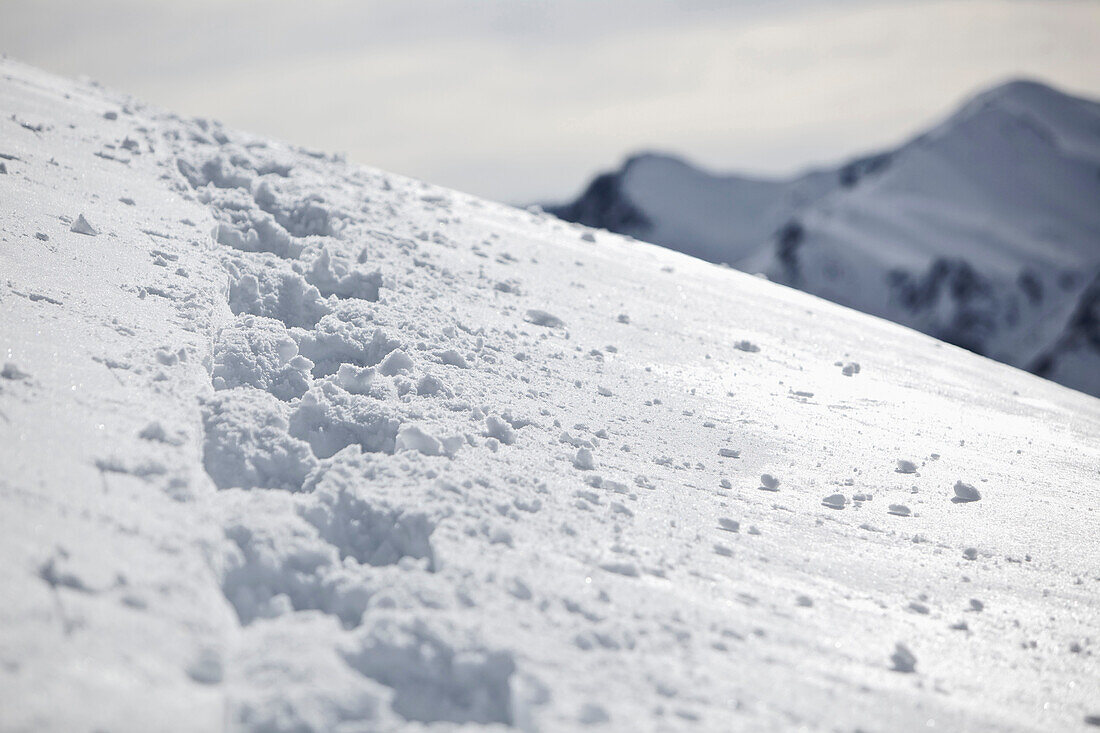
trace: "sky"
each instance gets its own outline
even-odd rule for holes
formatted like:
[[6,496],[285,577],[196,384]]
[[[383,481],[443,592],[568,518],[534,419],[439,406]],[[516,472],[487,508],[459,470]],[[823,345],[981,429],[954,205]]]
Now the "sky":
[[1100,0],[679,0],[386,0],[0,0],[0,53],[64,75],[89,77],[154,104],[316,149],[345,153],[355,161],[510,203],[557,202],[574,196],[595,172],[615,167],[630,153],[651,149],[679,154],[711,170],[782,176],[896,144],[938,120],[975,91],[1013,77],[1029,76],[1085,96],[1100,97]]

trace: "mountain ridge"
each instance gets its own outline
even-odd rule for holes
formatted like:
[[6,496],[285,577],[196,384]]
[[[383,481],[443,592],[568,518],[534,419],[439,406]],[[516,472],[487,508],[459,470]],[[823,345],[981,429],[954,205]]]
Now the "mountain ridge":
[[1045,374],[1084,392],[1100,395],[1100,352],[1077,339],[1084,351],[1074,358],[1097,366],[1058,370],[1062,352],[1053,344],[1074,341],[1063,332],[1088,283],[1100,268],[1100,102],[1071,96],[1035,80],[1015,79],[976,94],[945,119],[893,149],[859,156],[833,167],[817,167],[783,179],[709,173],[680,158],[659,154],[633,154],[619,170],[599,175],[597,192],[591,186],[572,202],[545,210],[567,220],[614,231],[748,271],[917,329],[1015,366],[1035,369],[1044,353]]

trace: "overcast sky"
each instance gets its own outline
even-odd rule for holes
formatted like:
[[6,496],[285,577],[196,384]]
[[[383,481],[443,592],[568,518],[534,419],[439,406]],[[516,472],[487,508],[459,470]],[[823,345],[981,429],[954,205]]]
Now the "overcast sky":
[[316,148],[344,152],[356,161],[509,202],[560,200],[574,194],[595,171],[615,166],[628,153],[649,148],[679,153],[710,169],[781,174],[892,144],[943,116],[969,93],[1010,77],[1027,74],[1069,90],[1100,98],[1100,2],[1063,0],[878,0],[685,0],[661,3],[644,0],[269,0],[0,0],[0,52],[65,75],[83,74],[162,106]]

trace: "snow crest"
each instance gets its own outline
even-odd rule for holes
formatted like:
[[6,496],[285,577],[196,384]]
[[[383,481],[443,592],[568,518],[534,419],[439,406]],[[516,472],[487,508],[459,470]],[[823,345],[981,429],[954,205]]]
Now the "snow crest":
[[[6,594],[0,633],[0,726],[20,730],[308,731],[495,730],[863,729],[1072,730],[1097,714],[1096,520],[1099,404],[1041,379],[784,287],[670,252],[223,128],[2,61],[0,213],[0,466],[0,574]],[[855,190],[881,173],[881,160],[848,171]],[[643,159],[638,173],[668,170]]]

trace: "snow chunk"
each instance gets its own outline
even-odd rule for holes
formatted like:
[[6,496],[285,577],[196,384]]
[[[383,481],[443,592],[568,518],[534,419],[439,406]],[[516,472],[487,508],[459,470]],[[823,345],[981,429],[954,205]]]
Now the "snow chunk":
[[257,274],[248,273],[242,274],[231,266],[231,279],[229,297],[229,305],[232,312],[237,315],[244,313],[268,317],[281,321],[288,327],[312,328],[321,318],[330,313],[331,309],[316,288],[306,282],[302,276],[293,272],[283,272],[273,269],[263,269]]
[[413,450],[425,455],[436,456],[443,454],[443,447],[439,440],[425,432],[417,426],[411,425],[402,427],[396,435],[396,451],[402,451]]
[[630,562],[616,561],[611,562],[606,562],[599,565],[600,568],[608,572],[629,577],[638,577],[640,573],[636,565]]
[[436,354],[443,364],[457,367],[463,369],[469,368],[465,359],[456,349],[449,349]]
[[897,466],[895,470],[897,473],[910,474],[915,473],[917,469],[916,464],[911,461],[902,459],[897,459]]
[[254,187],[253,200],[261,210],[270,215],[284,228],[295,237],[323,236],[336,236],[340,222],[340,215],[329,207],[319,194],[311,194],[290,203],[284,201],[276,191],[270,180],[262,180]]
[[313,373],[318,376],[330,375],[337,372],[341,364],[347,363],[363,367],[376,366],[387,355],[402,345],[400,341],[390,338],[384,330],[370,325],[365,320],[341,314],[327,314],[317,323],[313,330],[306,333],[296,333],[301,353],[314,362]]
[[30,374],[22,370],[14,362],[6,362],[0,370],[0,377],[9,380],[20,380],[28,378]]
[[323,247],[307,273],[307,279],[325,296],[334,295],[340,298],[355,298],[371,302],[377,301],[382,283],[382,276],[379,270],[368,273],[355,269],[351,263],[343,258],[333,255],[328,247]]
[[336,383],[350,393],[364,395],[369,393],[376,370],[372,367],[358,367],[352,364],[341,363],[336,375]]
[[433,396],[439,394],[450,396],[452,393],[442,380],[435,376],[428,374],[421,376],[417,383],[417,394],[423,396]]
[[348,445],[358,445],[366,452],[393,453],[399,422],[391,416],[386,405],[370,398],[349,393],[332,382],[321,381],[303,395],[296,409],[290,416],[289,425],[291,434],[308,442],[316,455],[326,459]]
[[981,499],[980,492],[974,486],[965,483],[960,480],[954,486],[955,497],[952,501],[956,503],[961,503],[977,501]]
[[515,441],[516,434],[512,426],[500,418],[493,416],[488,416],[485,420],[485,436],[494,438],[506,445],[512,445]]
[[530,309],[526,311],[526,320],[532,324],[552,328],[564,327],[564,322],[557,317],[545,311],[536,309]]
[[404,373],[410,372],[414,366],[412,359],[402,349],[396,349],[390,353],[381,363],[379,367],[379,372],[385,376],[393,376]]
[[159,421],[154,420],[146,425],[138,434],[140,439],[172,445],[182,445],[185,439],[183,435],[179,432],[174,432],[170,434]]
[[221,330],[214,348],[214,364],[211,374],[213,386],[219,390],[248,386],[264,390],[283,400],[298,398],[310,387],[312,362],[298,354],[298,345],[290,336],[282,322],[259,316],[243,315]]
[[249,174],[223,158],[219,155],[215,155],[197,166],[182,158],[177,159],[177,169],[185,177],[192,187],[198,189],[212,184],[216,188],[224,189],[241,188],[247,189],[251,186],[252,178]]
[[267,393],[248,386],[220,393],[204,405],[203,420],[205,435],[203,462],[205,469],[218,488],[266,488],[299,491],[308,473],[318,464],[309,445],[288,433],[288,407]]
[[895,645],[895,650],[890,658],[893,670],[902,673],[913,673],[917,662],[916,658],[908,648],[900,642]]
[[580,470],[593,470],[595,467],[592,451],[587,448],[580,448],[576,453],[573,459],[573,466]]
[[97,236],[99,233],[88,221],[83,214],[80,214],[70,228],[70,231],[81,234],[91,236]]
[[718,521],[720,528],[726,531],[733,532],[739,532],[740,523],[736,520],[725,517],[720,517]]
[[243,210],[217,209],[217,215],[222,219],[215,228],[214,237],[218,243],[244,252],[269,252],[285,259],[295,259],[300,256],[305,245],[293,239],[288,232],[269,215],[264,212],[255,210]]

